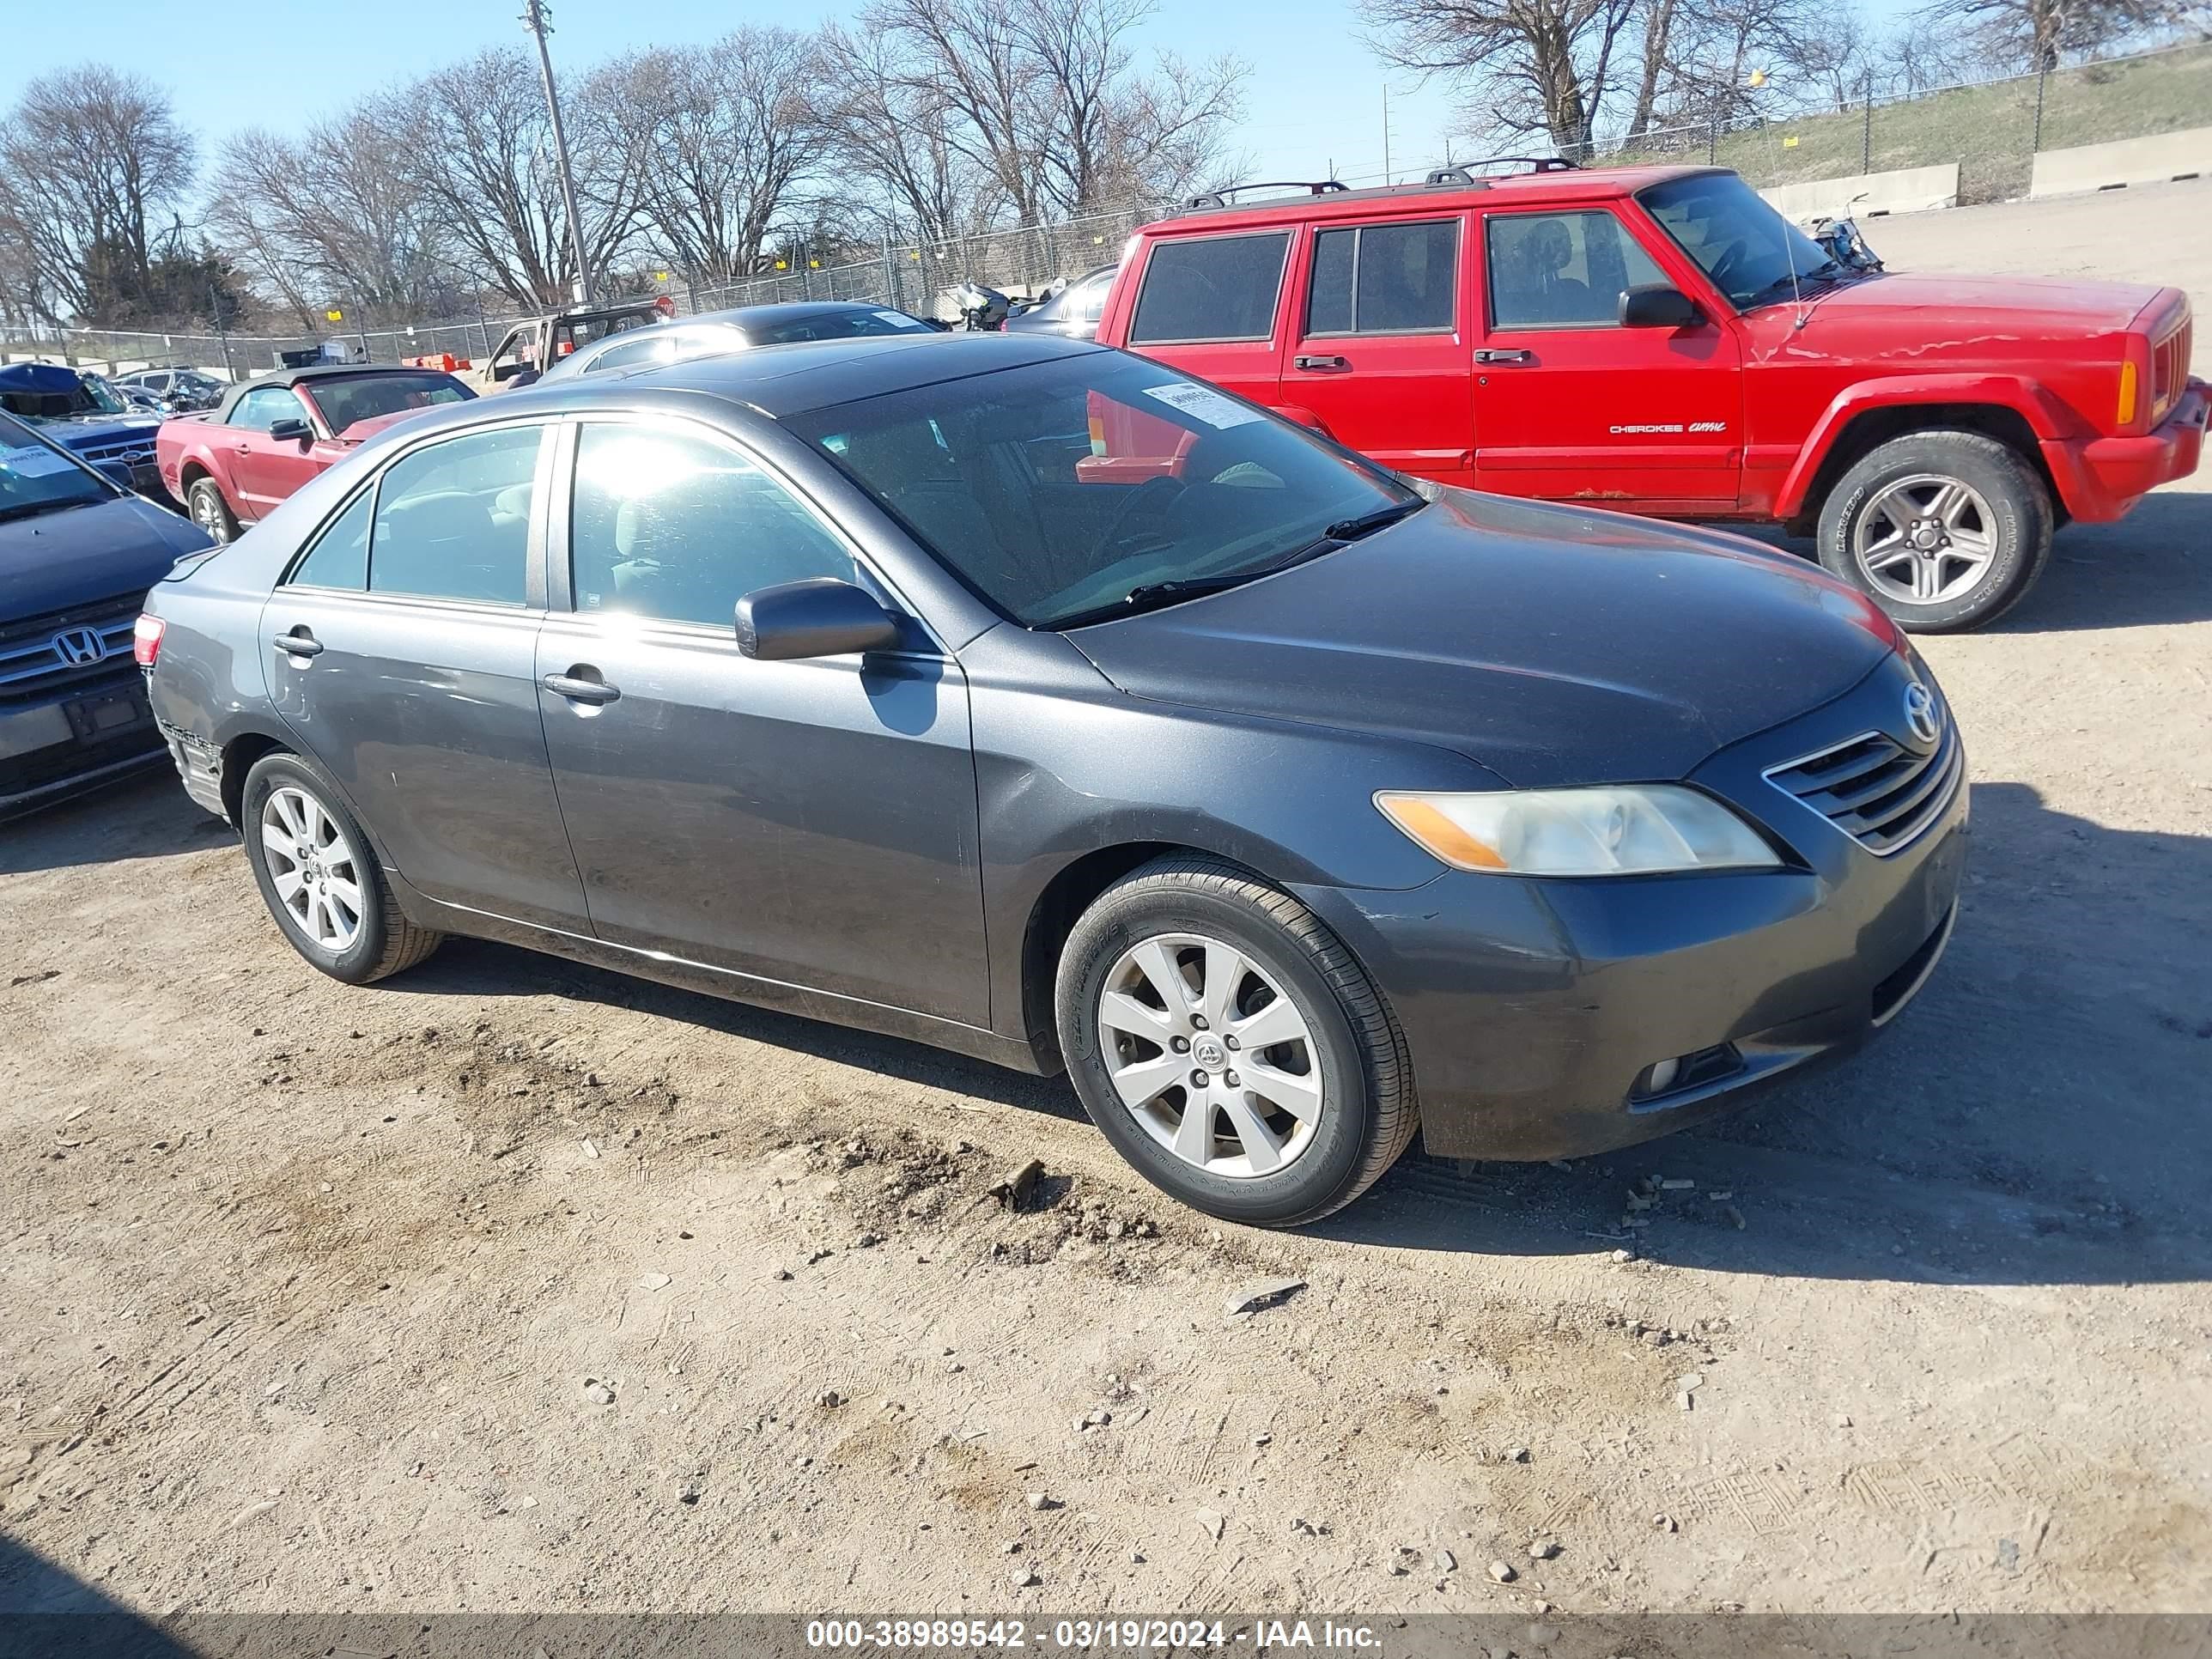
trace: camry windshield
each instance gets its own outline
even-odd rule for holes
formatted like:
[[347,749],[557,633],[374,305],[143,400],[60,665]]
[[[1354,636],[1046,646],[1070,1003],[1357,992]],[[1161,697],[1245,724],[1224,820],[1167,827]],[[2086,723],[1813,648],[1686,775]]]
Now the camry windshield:
[[1054,628],[1100,621],[1255,578],[1381,528],[1423,506],[1421,497],[1272,415],[1150,362],[1103,352],[982,374],[812,412],[787,422],[908,524],[942,561],[1005,613],[1028,627]]
[[1741,177],[1731,173],[1694,174],[1653,186],[1639,193],[1638,200],[1729,300],[1741,309],[1790,296],[1795,283],[1837,275],[1838,266],[1817,245],[1757,194]]
[[117,493],[55,447],[43,441],[24,424],[6,415],[0,415],[0,522],[109,500]]

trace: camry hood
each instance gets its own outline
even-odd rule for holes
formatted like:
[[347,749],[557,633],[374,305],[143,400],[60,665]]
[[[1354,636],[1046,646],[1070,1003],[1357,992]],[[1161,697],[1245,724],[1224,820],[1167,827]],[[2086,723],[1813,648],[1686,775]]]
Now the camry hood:
[[1119,688],[1137,697],[1373,732],[1457,750],[1516,787],[1680,779],[1717,749],[1832,700],[1858,682],[1892,650],[1887,623],[1857,593],[1796,560],[1747,541],[1598,511],[1545,506],[1444,489],[1430,507],[1365,540],[1270,577],[1152,612],[1070,630],[1065,635]]

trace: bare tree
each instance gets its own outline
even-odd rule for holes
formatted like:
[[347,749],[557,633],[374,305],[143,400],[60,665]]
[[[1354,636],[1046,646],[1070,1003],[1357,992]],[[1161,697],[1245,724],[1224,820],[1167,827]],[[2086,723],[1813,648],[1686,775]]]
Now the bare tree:
[[826,131],[815,102],[823,70],[816,41],[788,29],[746,27],[702,48],[650,51],[605,65],[586,82],[586,100],[606,113],[606,146],[620,155],[637,154],[635,198],[641,222],[694,278],[720,286],[758,269],[769,233],[823,151]]
[[135,305],[149,290],[155,257],[182,237],[176,214],[194,182],[196,153],[193,137],[177,122],[167,94],[147,81],[90,63],[33,80],[0,128],[0,212],[12,258],[33,273],[33,297],[47,309],[100,321],[106,313]]
[[1936,0],[1917,13],[1917,20],[1970,37],[1984,52],[2033,72],[2057,69],[2063,55],[2090,51],[2185,21],[2189,9],[2187,0]]
[[1863,14],[1851,8],[1838,8],[1808,19],[1780,44],[1781,62],[1787,66],[1794,81],[1807,89],[1807,102],[1816,98],[1821,106],[1840,112],[1852,107],[1872,93],[1876,47]]
[[878,208],[886,235],[933,243],[980,232],[1006,210],[1008,203],[993,173],[958,137],[959,113],[940,88],[913,77],[898,45],[881,33],[830,27],[820,40],[825,107],[848,191]]
[[1543,132],[1561,155],[1581,160],[1591,155],[1607,96],[1614,85],[1614,62],[1632,35],[1640,0],[1363,0],[1361,13],[1369,44],[1386,63],[1425,76],[1442,76],[1463,90],[1473,125],[1517,133]]

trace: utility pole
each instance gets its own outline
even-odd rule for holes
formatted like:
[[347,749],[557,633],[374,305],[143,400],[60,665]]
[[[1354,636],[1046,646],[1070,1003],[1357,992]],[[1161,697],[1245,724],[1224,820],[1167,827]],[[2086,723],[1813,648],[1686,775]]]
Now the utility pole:
[[1383,160],[1386,187],[1395,182],[1391,167],[1390,145],[1390,130],[1389,109],[1389,91],[1387,80],[1383,82],[1382,94]]
[[534,35],[540,63],[543,88],[547,106],[575,267],[575,299],[587,304],[592,298],[592,279],[586,252],[582,220],[579,210],[568,149],[566,142],[547,39],[550,30],[545,0],[525,0],[526,9],[520,19]]

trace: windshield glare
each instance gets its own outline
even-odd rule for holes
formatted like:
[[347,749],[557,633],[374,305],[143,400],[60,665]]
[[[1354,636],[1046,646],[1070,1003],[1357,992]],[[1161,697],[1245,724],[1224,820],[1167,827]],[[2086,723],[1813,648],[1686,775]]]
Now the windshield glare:
[[12,417],[0,414],[0,521],[64,507],[94,503],[111,498],[116,492]]
[[910,526],[938,557],[1002,611],[1028,627],[1052,628],[1115,605],[1141,586],[1252,573],[1313,545],[1332,525],[1419,497],[1274,416],[1154,364],[1103,352],[1010,369],[812,412],[787,422]]
[[747,336],[759,345],[821,341],[899,333],[934,332],[927,323],[895,311],[872,308],[823,313],[794,319],[743,324]]
[[1820,247],[1759,196],[1739,175],[1717,173],[1694,175],[1666,182],[1641,191],[1638,198],[1721,292],[1739,308],[1788,295],[1794,270],[1798,282],[1832,264]]

